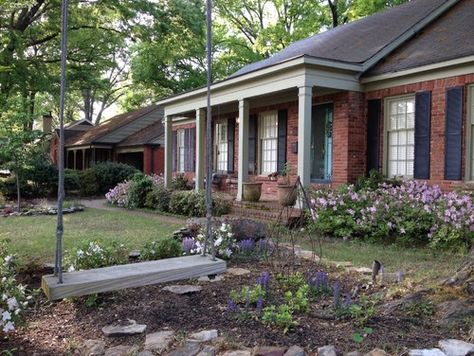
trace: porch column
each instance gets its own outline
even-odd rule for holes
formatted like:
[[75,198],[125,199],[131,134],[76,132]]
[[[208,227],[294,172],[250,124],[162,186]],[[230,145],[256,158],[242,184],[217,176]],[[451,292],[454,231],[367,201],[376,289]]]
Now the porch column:
[[311,180],[310,154],[311,138],[312,105],[312,86],[301,86],[299,89],[298,122],[298,147],[297,172],[301,180],[302,185],[305,187],[309,185]]
[[164,171],[165,187],[169,188],[171,186],[172,178],[172,158],[173,160],[172,153],[172,121],[170,116],[165,116],[164,120],[165,138],[165,158]]
[[249,168],[249,153],[248,149],[249,139],[249,103],[247,99],[239,100],[239,131],[238,154],[238,188],[236,200],[241,201],[243,197],[243,183],[247,180]]
[[196,191],[204,189],[205,164],[204,150],[206,138],[205,133],[205,123],[206,113],[204,109],[197,109],[196,112],[196,150],[195,148],[196,156],[195,186]]

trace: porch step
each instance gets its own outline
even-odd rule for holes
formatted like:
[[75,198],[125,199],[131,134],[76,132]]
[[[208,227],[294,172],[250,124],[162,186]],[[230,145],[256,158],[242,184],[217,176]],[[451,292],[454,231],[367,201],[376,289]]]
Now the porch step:
[[230,215],[234,216],[272,223],[280,222],[285,225],[289,225],[301,217],[301,211],[298,209],[288,209],[282,208],[278,202],[274,201],[264,201],[256,203],[242,202],[233,202]]

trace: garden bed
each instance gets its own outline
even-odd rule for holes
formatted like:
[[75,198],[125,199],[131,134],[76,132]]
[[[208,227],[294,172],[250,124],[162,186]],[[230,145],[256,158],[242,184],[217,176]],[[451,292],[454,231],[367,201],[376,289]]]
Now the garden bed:
[[[434,347],[441,338],[462,338],[467,330],[444,327],[437,323],[434,315],[419,316],[412,310],[395,312],[385,315],[383,304],[389,301],[389,297],[383,297],[375,313],[365,324],[374,331],[360,343],[353,341],[353,335],[361,329],[353,320],[340,320],[325,311],[332,309],[333,297],[328,295],[311,303],[309,312],[294,315],[298,325],[286,332],[279,328],[273,328],[250,316],[246,317],[230,310],[228,306],[230,291],[254,285],[258,277],[264,272],[270,271],[271,267],[268,262],[230,261],[229,266],[250,269],[250,274],[239,276],[225,275],[224,280],[213,282],[201,282],[202,292],[178,296],[162,290],[163,285],[139,288],[100,295],[93,307],[86,307],[84,298],[75,301],[67,300],[56,303],[48,303],[44,297],[40,297],[37,307],[28,313],[25,327],[10,335],[8,341],[0,340],[0,349],[17,349],[18,355],[57,355],[72,351],[88,339],[104,339],[108,345],[139,344],[144,343],[144,336],[137,336],[121,338],[108,338],[102,335],[101,327],[123,320],[132,319],[147,326],[147,333],[169,328],[181,334],[207,329],[217,329],[225,338],[227,347],[252,347],[256,345],[280,345],[285,346],[298,345],[311,352],[321,346],[332,344],[340,351],[369,350],[378,347],[392,353],[399,353],[407,348],[419,348]],[[328,271],[331,284],[337,279],[346,293],[357,287],[364,296],[385,295],[388,289],[384,287],[368,287],[367,277],[329,267]],[[40,273],[36,271],[24,272],[19,276],[21,280],[33,287],[38,287]],[[297,270],[305,274],[322,267],[305,260],[298,262]],[[182,281],[182,284],[198,284],[198,281]],[[270,296],[268,302],[274,302],[279,298]],[[274,274],[270,280],[275,281]]]

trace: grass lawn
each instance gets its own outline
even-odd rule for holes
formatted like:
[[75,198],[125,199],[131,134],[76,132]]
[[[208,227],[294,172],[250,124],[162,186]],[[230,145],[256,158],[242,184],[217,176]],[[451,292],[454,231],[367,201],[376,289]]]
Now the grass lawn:
[[[423,282],[428,283],[437,281],[441,278],[446,278],[452,275],[457,269],[463,261],[463,256],[444,252],[437,252],[435,255],[434,251],[428,248],[403,248],[392,245],[386,246],[353,241],[345,241],[334,239],[326,239],[322,242],[323,252],[323,258],[335,261],[350,261],[354,266],[361,267],[371,267],[374,259],[378,260],[383,264],[386,272],[391,272],[402,271],[407,274],[407,278],[416,282]],[[302,244],[308,249],[310,244]]]
[[[166,236],[184,225],[184,219],[182,225],[171,223],[167,220],[161,221],[159,216],[133,215],[123,211],[110,211],[86,208],[84,212],[64,215],[64,248],[69,249],[83,240],[114,240],[124,244],[131,249],[140,248],[145,242]],[[37,216],[33,217],[10,217],[6,218],[0,217],[0,239],[8,238],[11,242],[10,247],[12,252],[18,254],[23,262],[35,260],[39,262],[53,262],[55,245],[56,216]]]

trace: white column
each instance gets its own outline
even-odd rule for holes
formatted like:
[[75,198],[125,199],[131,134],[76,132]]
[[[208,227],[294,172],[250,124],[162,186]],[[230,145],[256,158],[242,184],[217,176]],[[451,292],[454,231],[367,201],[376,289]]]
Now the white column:
[[248,179],[249,163],[248,159],[249,153],[248,149],[249,139],[249,104],[247,99],[239,100],[239,131],[238,154],[238,190],[236,199],[241,202],[243,195],[243,183]]
[[311,175],[310,158],[311,134],[312,108],[312,86],[299,86],[298,125],[298,156],[297,165],[298,163],[297,171],[301,181],[302,185],[306,187],[310,184]]
[[205,123],[206,113],[205,109],[197,109],[196,112],[196,150],[195,148],[196,156],[195,184],[195,191],[204,189],[205,164],[205,160],[204,150],[206,138],[205,133]]
[[173,160],[172,153],[172,122],[171,117],[165,116],[164,120],[165,140],[165,164],[164,171],[165,187],[169,188],[171,186],[172,178],[172,158]]

